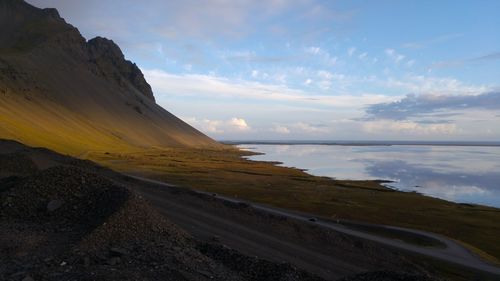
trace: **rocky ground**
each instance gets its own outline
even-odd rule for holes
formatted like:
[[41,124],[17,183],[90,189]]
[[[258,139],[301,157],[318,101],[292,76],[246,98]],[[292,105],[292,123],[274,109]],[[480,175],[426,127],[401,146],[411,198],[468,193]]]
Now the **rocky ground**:
[[[243,256],[220,245],[202,245],[158,213],[140,196],[95,172],[105,170],[85,162],[61,156],[41,171],[31,157],[44,152],[25,149],[0,154],[0,167],[2,172],[0,202],[0,280],[237,280],[322,280],[310,274],[299,270],[288,264],[276,264]],[[51,159],[38,158],[39,162],[49,163]]]
[[370,272],[361,274],[351,277],[344,278],[338,281],[370,281],[374,280],[379,281],[432,281],[436,279],[420,275],[411,274],[386,271],[377,271],[375,272]]
[[[112,172],[88,162],[60,155],[44,149],[32,149],[13,142],[1,141],[0,146],[0,263],[0,280],[221,280],[323,280],[288,263],[278,263],[244,255],[217,242],[209,243],[196,240],[157,211],[140,195],[107,177]],[[410,279],[405,275],[383,272],[379,272],[344,280],[431,280],[427,279]]]

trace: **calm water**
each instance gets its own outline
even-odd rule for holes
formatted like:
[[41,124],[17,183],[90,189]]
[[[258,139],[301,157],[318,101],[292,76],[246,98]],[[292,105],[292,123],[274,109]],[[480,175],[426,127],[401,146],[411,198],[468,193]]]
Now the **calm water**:
[[238,147],[266,154],[248,157],[253,160],[274,161],[280,161],[285,166],[306,169],[313,175],[326,176],[339,179],[381,179],[395,181],[389,186],[406,191],[415,191],[431,196],[462,203],[474,203],[492,206],[500,207],[500,147],[423,146],[419,145],[367,146],[309,145],[265,145],[247,144]]

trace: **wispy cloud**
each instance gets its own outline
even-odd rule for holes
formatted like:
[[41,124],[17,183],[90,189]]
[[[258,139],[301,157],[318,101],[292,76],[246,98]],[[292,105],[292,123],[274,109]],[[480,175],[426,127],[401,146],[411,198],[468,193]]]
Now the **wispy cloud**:
[[456,124],[445,123],[431,124],[424,124],[412,121],[402,120],[395,121],[393,120],[375,120],[371,121],[366,121],[362,124],[362,128],[364,132],[371,134],[381,134],[382,132],[386,134],[395,134],[402,135],[409,134],[414,136],[423,135],[432,135],[453,134],[457,132],[457,128]]
[[463,34],[459,33],[456,33],[452,34],[447,34],[433,38],[426,40],[411,42],[409,42],[402,44],[403,49],[404,48],[417,49],[429,47],[429,46],[446,42],[463,36]]
[[273,63],[288,62],[299,59],[301,57],[295,56],[272,56],[258,55],[252,52],[248,53],[246,53],[231,55],[222,58],[225,60],[235,62],[241,62],[262,63]]
[[319,47],[312,46],[310,47],[305,48],[305,52],[310,55],[317,56],[327,65],[332,66],[336,64],[338,60],[338,56],[333,56],[327,51]]
[[364,60],[367,56],[368,55],[367,52],[363,52],[365,53],[360,53],[362,54],[358,55],[358,57],[360,60]]
[[281,125],[276,125],[270,130],[273,132],[280,134],[288,134],[290,133],[290,129],[288,127]]
[[312,47],[307,47],[305,50],[305,52],[311,54],[315,55],[320,54],[322,50],[321,49],[320,47],[310,46]]
[[385,52],[385,54],[397,64],[401,62],[401,61],[405,59],[405,56],[396,52],[394,49],[386,49]]
[[408,67],[412,67],[415,63],[417,61],[413,60],[410,60],[406,62],[406,66]]
[[[231,79],[210,75],[188,74],[183,75],[170,73],[160,70],[143,70],[146,77],[152,86],[157,96],[166,95],[174,95],[188,97],[201,97],[243,99],[250,101],[261,100],[287,103],[297,103],[304,107],[323,107],[327,106],[333,108],[358,108],[359,106],[389,101],[395,98],[383,95],[367,94],[357,96],[349,95],[330,95],[307,92],[299,89],[290,88],[283,83],[275,84],[267,84],[239,79]],[[319,83],[325,83],[324,86],[329,88],[331,81],[346,79],[344,76],[324,71],[320,71],[317,76],[322,78]]]
[[384,81],[380,81],[386,88],[401,90],[407,93],[441,95],[475,95],[486,92],[491,91],[491,87],[486,85],[477,85],[467,84],[457,79],[446,77],[438,77],[423,75],[408,74],[401,77],[389,77]]
[[500,60],[500,52],[495,52],[493,53],[487,54],[482,56],[471,59],[469,60],[472,61],[485,61]]
[[293,134],[297,136],[304,135],[313,136],[318,135],[331,134],[336,130],[332,126],[328,126],[324,124],[314,124],[304,121],[300,121],[302,122],[298,122],[290,123],[285,125],[283,124],[276,124],[267,131],[283,135],[284,134],[288,135]]
[[441,61],[436,62],[431,65],[431,68],[453,68],[462,67],[469,64],[474,63],[474,64],[490,62],[500,60],[500,52],[492,52],[494,53],[490,53],[476,57],[472,58],[460,59]]

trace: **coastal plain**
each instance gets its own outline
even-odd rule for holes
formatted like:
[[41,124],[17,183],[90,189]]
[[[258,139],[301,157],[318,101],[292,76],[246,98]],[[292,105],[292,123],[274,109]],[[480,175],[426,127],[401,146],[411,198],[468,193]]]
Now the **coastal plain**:
[[230,197],[248,200],[282,208],[314,214],[325,218],[351,220],[425,230],[456,239],[481,257],[493,263],[497,263],[500,256],[500,245],[497,240],[500,235],[500,225],[491,222],[500,221],[500,209],[478,205],[460,204],[426,196],[413,192],[401,192],[386,187],[377,181],[342,180],[313,176],[299,169],[277,166],[278,163],[246,160],[242,157],[253,153],[234,149],[172,149],[154,148],[146,150],[131,151],[127,153],[111,153],[103,151],[88,152],[85,156],[89,159],[123,173],[142,176],[185,187],[222,194]]

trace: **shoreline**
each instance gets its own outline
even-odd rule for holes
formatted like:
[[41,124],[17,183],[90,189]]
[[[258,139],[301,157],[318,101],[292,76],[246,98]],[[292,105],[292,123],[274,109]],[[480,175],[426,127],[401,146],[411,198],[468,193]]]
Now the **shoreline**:
[[468,147],[500,147],[500,142],[453,142],[429,142],[407,141],[229,141],[221,140],[220,143],[231,145],[314,145],[337,146],[435,146]]
[[[153,148],[149,150],[107,154],[94,151],[88,154],[87,159],[95,161],[116,171],[128,174],[137,174],[148,178],[198,190],[273,206],[280,208],[313,214],[324,217],[331,217],[417,229],[441,234],[474,246],[492,256],[497,260],[500,256],[500,246],[495,243],[500,232],[498,227],[492,226],[491,222],[500,219],[500,209],[481,205],[464,205],[410,192],[403,192],[387,188],[374,181],[336,180],[331,178],[311,175],[298,169],[279,166],[265,161],[249,160],[242,156],[252,155],[254,152],[235,149],[227,150],[169,149]],[[487,231],[472,231],[472,229],[483,229]]]
[[[322,175],[311,172],[311,168],[291,166],[287,165],[282,161],[278,159],[276,160],[263,160],[252,158],[256,156],[266,155],[266,153],[254,150],[258,148],[252,147],[254,148],[240,147],[243,145],[292,145],[296,146],[303,145],[315,145],[338,146],[407,146],[414,145],[425,146],[428,144],[388,144],[372,145],[368,144],[364,145],[330,144],[310,144],[296,143],[290,144],[268,143],[264,143],[260,144],[256,143],[243,143],[239,144],[233,144],[239,149],[244,152],[249,152],[249,155],[242,156],[247,160],[268,162],[270,164],[282,167],[300,170],[312,176],[319,177],[325,177],[335,181],[370,181],[379,184],[380,186],[389,190],[407,193],[414,193],[431,198],[443,200],[452,203],[465,205],[480,206],[500,209],[500,207],[492,204],[478,203],[467,201],[456,201],[428,193],[425,193],[415,189],[415,187],[423,187],[419,185],[415,186],[407,185],[407,188],[390,185],[393,183],[399,183],[398,180],[378,178],[339,178],[335,176]],[[430,146],[447,146],[488,147],[500,147],[500,146],[476,145],[471,144],[457,145],[451,145],[441,144],[439,145],[427,145]]]

